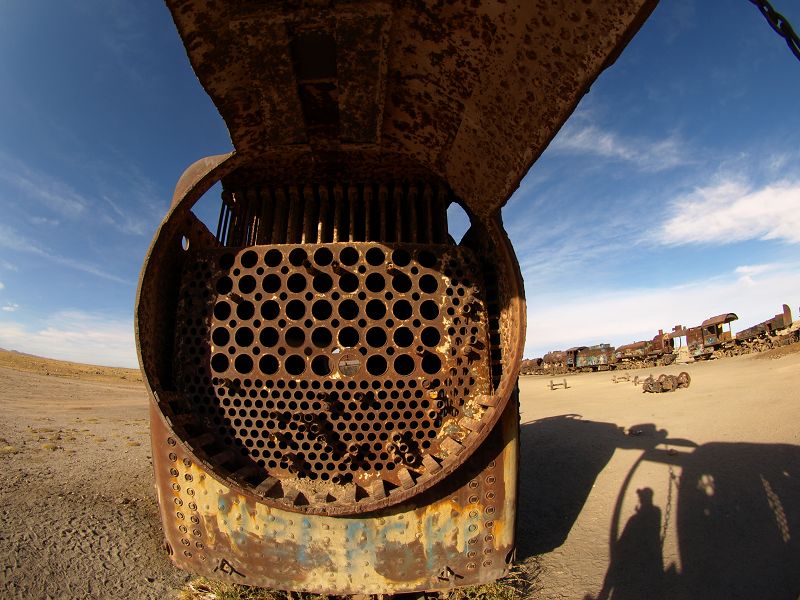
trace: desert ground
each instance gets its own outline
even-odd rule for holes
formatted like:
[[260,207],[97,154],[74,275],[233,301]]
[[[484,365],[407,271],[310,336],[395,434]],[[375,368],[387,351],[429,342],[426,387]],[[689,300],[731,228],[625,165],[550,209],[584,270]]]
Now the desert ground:
[[[520,382],[522,452],[517,560],[537,564],[536,598],[797,599],[800,591],[800,358],[797,345],[768,353],[619,374],[632,375],[690,372],[691,387],[666,394],[645,394],[631,382],[614,383],[610,372],[567,376],[568,389],[549,390],[549,377],[523,377]],[[184,585],[189,576],[171,567],[163,550],[153,488],[146,412],[148,400],[138,371],[79,365],[0,351],[0,553],[0,598],[165,598]]]

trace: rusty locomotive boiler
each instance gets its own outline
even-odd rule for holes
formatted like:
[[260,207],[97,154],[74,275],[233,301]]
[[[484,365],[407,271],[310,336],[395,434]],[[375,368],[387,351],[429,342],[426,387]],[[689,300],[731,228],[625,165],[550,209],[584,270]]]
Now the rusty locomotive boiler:
[[[228,125],[235,151],[197,161],[179,180],[169,212],[157,232],[143,266],[136,308],[136,330],[140,361],[151,397],[151,427],[156,486],[168,554],[176,565],[191,572],[257,586],[340,594],[432,590],[491,581],[506,573],[514,556],[518,460],[518,407],[516,388],[525,330],[525,305],[519,267],[500,219],[500,209],[601,70],[609,65],[655,6],[646,0],[560,2],[278,2],[167,0],[194,70]],[[196,202],[218,182],[222,188],[218,226],[211,231],[191,211]],[[449,235],[448,206],[461,205],[472,223],[460,242]]]

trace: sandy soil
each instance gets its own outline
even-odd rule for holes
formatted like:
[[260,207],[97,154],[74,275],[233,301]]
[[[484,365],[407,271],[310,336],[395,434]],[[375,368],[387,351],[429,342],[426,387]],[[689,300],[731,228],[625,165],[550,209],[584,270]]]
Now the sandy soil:
[[522,459],[519,552],[521,560],[542,553],[542,598],[793,599],[800,597],[800,355],[795,346],[776,352],[627,373],[634,375],[687,372],[692,376],[691,387],[666,394],[645,394],[631,383],[613,383],[611,372],[568,376],[569,389],[549,390],[549,377],[525,377],[521,379]]
[[[669,394],[645,394],[630,382],[613,384],[611,372],[568,376],[570,389],[551,391],[544,376],[521,379],[522,463],[518,558],[540,561],[543,571],[538,598],[698,598],[797,599],[800,589],[800,353],[783,351],[771,357],[743,357],[658,369],[652,373],[689,371],[692,387]],[[147,398],[137,371],[61,363],[0,351],[0,504],[0,598],[164,598],[188,578],[170,566],[163,550],[153,488],[146,415]]]
[[147,415],[147,396],[137,371],[48,361],[14,353],[0,352],[0,479],[0,598],[164,598],[183,583],[185,576],[167,564],[165,553],[160,549],[161,536],[153,486]]

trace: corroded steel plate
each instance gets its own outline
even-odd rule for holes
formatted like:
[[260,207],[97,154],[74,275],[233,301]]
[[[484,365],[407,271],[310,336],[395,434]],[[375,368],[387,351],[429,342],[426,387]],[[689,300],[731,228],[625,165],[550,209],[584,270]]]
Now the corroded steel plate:
[[197,253],[183,274],[178,301],[174,372],[178,393],[164,396],[174,421],[189,431],[187,442],[210,467],[229,476],[239,486],[263,497],[265,503],[298,511],[348,515],[395,503],[429,487],[457,467],[492,428],[502,409],[491,396],[489,365],[483,357],[488,347],[488,316],[479,283],[484,280],[480,264],[469,249],[455,246],[344,243],[261,246],[236,249],[214,249]]
[[159,487],[159,502],[168,551],[173,562],[183,569],[216,579],[257,586],[322,593],[350,594],[363,593],[397,593],[449,588],[491,581],[506,575],[513,559],[518,458],[518,415],[516,396],[508,406],[495,430],[465,464],[444,481],[410,501],[355,517],[307,516],[272,506],[226,485],[194,460],[193,453],[172,433],[155,407],[151,412],[153,455],[157,478],[165,483]]
[[370,174],[387,161],[407,169],[421,164],[449,183],[475,214],[491,214],[505,203],[535,159],[539,157],[601,71],[609,66],[654,8],[657,0],[533,0],[433,2],[422,0],[382,0],[347,2],[167,0],[194,69],[227,124],[237,151],[260,155],[277,170],[297,171],[325,161],[335,151],[337,164]]
[[[253,585],[333,594],[414,592],[482,583],[505,575],[514,556],[519,431],[516,385],[524,342],[525,304],[519,268],[498,211],[603,68],[609,66],[655,5],[655,0],[548,2],[535,1],[430,3],[414,0],[349,2],[166,0],[194,69],[228,125],[236,152],[197,161],[179,181],[169,213],[156,234],[142,270],[136,310],[137,346],[151,401],[153,456],[161,516],[171,560],[191,572]],[[192,214],[192,206],[218,182],[223,188],[216,234]],[[470,227],[455,240],[448,206],[464,210]]]

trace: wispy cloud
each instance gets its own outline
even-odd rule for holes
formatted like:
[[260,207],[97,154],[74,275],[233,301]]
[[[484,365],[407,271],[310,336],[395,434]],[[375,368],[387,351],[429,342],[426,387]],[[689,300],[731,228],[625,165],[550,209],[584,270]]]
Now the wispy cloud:
[[784,268],[786,265],[782,263],[763,263],[765,264],[749,265],[743,265],[736,268],[733,272],[741,276],[737,279],[741,284],[750,285],[756,285],[755,277],[762,274],[778,270]]
[[2,306],[2,311],[7,312],[16,312],[19,307],[19,305],[15,303],[9,302]]
[[0,259],[0,268],[1,268],[8,271],[17,271],[18,267],[15,265],[5,260]]
[[[787,263],[749,267],[751,282],[724,275],[711,280],[695,281],[660,287],[598,291],[589,295],[532,297],[529,302],[527,335],[525,355],[530,357],[542,355],[550,350],[606,342],[615,346],[653,337],[659,329],[670,330],[675,325],[694,326],[712,315],[732,311],[737,313],[739,319],[734,326],[734,330],[740,330],[770,317],[778,311],[782,303],[788,302],[795,307],[800,297],[800,265]],[[736,274],[744,273],[737,268]]]
[[45,217],[37,216],[32,216],[29,220],[33,225],[40,226],[50,226],[54,227],[60,224],[60,220]]
[[5,154],[0,154],[0,180],[4,180],[26,198],[35,201],[52,211],[64,217],[75,218],[82,216],[90,204],[88,199],[64,182],[39,171],[33,170],[22,162]]
[[0,290],[3,290],[5,288],[5,284],[4,283],[0,281]]
[[132,321],[88,313],[81,311],[60,311],[48,316],[38,325],[28,325],[13,321],[0,321],[0,347],[53,358],[103,365],[133,367],[137,366]]
[[800,181],[782,181],[773,183],[757,189],[742,179],[724,179],[712,185],[697,188],[690,193],[676,199],[671,204],[664,224],[652,234],[651,240],[664,245],[706,244],[724,244],[749,240],[779,240],[790,243],[800,243]]
[[136,235],[142,235],[147,232],[152,228],[153,219],[147,217],[141,213],[135,214],[125,210],[116,202],[112,200],[109,196],[103,195],[102,198],[111,210],[111,214],[105,214],[104,220],[122,232],[127,234]]
[[590,155],[608,160],[625,162],[645,172],[658,172],[689,164],[685,146],[675,134],[663,139],[652,139],[641,137],[627,137],[591,124],[586,124],[584,119],[578,119],[567,123],[550,146],[550,150],[557,153]]
[[7,226],[0,225],[0,247],[35,255],[60,265],[97,276],[108,280],[123,284],[132,284],[132,282],[107,272],[92,264],[67,257],[54,253],[40,245],[35,241],[20,235],[13,229]]
[[97,161],[79,167],[88,170],[92,175],[86,179],[84,190],[78,191],[59,178],[36,169],[5,153],[0,152],[0,179],[11,186],[5,194],[7,202],[18,203],[13,195],[18,194],[37,203],[51,214],[25,216],[32,225],[58,227],[64,219],[72,221],[85,220],[90,213],[96,223],[106,224],[125,234],[139,236],[151,233],[166,211],[166,201],[151,179],[147,177],[123,154],[110,147],[109,152],[119,159],[113,163]]

